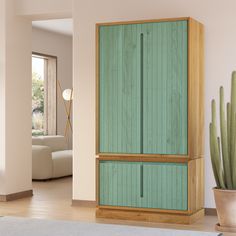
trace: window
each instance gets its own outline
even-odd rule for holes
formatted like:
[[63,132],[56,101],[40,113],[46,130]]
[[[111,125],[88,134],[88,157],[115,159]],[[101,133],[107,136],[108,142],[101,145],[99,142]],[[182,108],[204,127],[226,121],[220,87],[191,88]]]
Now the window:
[[56,80],[56,58],[54,57],[41,55],[37,54],[33,54],[32,57],[32,136],[45,135],[55,135],[56,133],[56,85],[57,87]]
[[41,135],[45,134],[45,130],[44,107],[45,93],[45,89],[44,70],[45,70],[44,65],[45,62],[43,58],[33,57],[32,58],[32,135]]

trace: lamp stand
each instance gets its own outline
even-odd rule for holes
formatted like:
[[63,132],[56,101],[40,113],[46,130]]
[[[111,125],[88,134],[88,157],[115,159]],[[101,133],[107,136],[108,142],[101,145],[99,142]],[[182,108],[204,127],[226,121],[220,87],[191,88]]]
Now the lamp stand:
[[[63,93],[59,80],[57,80],[58,86],[60,91],[59,91],[62,97],[63,102],[65,111],[66,113],[67,118],[64,132],[64,136],[68,138],[66,139],[69,139],[68,132],[70,129],[72,134],[73,133],[72,124],[71,125],[71,121],[70,117],[71,119],[72,103],[72,98],[73,90],[71,90],[70,98],[69,102],[69,106],[67,106],[67,104],[62,95],[62,91]],[[69,143],[69,140],[68,141]]]

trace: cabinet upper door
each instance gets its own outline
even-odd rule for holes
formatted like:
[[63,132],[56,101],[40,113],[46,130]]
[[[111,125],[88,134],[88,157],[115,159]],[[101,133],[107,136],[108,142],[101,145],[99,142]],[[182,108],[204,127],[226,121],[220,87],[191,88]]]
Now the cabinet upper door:
[[139,38],[141,27],[142,26],[133,24],[135,25],[124,25],[102,26],[99,27],[99,106],[99,153],[140,153],[140,103],[141,105],[140,96],[140,38]]
[[170,154],[186,155],[188,151],[188,74],[188,42],[187,21],[177,21],[175,22],[167,22],[103,26],[99,26],[99,143],[99,153],[105,153]]
[[143,153],[154,154],[187,154],[188,140],[187,130],[188,124],[188,111],[187,107],[188,95],[187,81],[188,75],[188,42],[187,21],[178,21],[174,22],[147,23],[142,25],[143,41],[143,128]]

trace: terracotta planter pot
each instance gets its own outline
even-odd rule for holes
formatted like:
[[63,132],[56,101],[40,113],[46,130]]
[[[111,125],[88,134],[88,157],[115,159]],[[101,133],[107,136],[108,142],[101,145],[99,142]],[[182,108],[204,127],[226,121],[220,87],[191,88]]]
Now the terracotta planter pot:
[[231,230],[236,229],[236,190],[225,190],[213,188],[215,200],[217,212],[219,222],[219,226],[222,228],[231,228]]

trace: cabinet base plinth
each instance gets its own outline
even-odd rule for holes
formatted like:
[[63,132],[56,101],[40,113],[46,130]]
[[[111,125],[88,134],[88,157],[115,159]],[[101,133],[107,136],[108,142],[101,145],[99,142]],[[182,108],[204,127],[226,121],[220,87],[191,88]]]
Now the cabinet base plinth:
[[118,209],[99,209],[99,207],[96,211],[96,217],[99,218],[104,218],[115,219],[126,220],[141,221],[145,221],[161,223],[185,224],[191,224],[195,222],[204,216],[204,209],[202,209],[190,215],[171,213],[148,212],[142,211],[122,210]]

